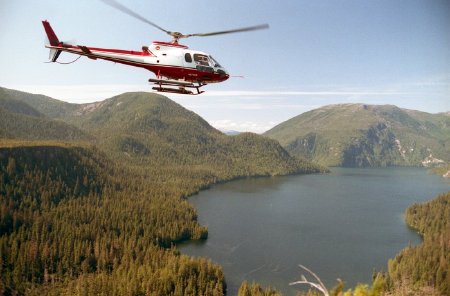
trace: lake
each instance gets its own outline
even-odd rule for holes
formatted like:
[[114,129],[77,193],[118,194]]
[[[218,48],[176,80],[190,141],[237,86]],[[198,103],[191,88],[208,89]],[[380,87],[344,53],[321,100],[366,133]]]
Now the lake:
[[182,252],[194,256],[208,257],[222,266],[226,277],[228,295],[236,295],[242,281],[254,281],[277,288],[285,295],[294,295],[298,288],[288,286],[289,282],[299,280],[304,271],[299,268],[298,264],[304,265],[319,275],[328,287],[335,286],[337,277],[344,280],[349,288],[359,282],[370,283],[373,271],[386,270],[388,260],[410,243],[415,244],[420,243],[421,237],[406,226],[403,217],[404,210],[411,204],[432,199],[438,194],[450,190],[450,181],[439,176],[428,174],[425,169],[409,168],[354,169],[334,168],[329,175],[306,175],[245,179],[217,185],[188,199],[198,210],[199,222],[209,228],[209,236],[206,241],[185,243],[178,246]]

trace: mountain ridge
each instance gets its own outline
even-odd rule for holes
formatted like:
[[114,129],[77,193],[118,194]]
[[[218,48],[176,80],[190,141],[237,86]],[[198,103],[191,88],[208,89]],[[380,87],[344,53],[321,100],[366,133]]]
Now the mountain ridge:
[[[116,159],[127,166],[131,166],[155,175],[157,168],[163,168],[171,174],[178,174],[187,170],[181,168],[189,167],[208,177],[208,183],[254,175],[262,176],[325,171],[323,167],[312,164],[305,160],[293,158],[276,142],[267,138],[249,133],[243,133],[233,137],[225,135],[196,114],[164,96],[155,93],[139,92],[124,93],[99,102],[78,105],[63,102],[40,95],[34,95],[0,88],[0,98],[15,101],[21,105],[31,103],[29,108],[42,115],[43,120],[53,123],[64,124],[68,129],[81,130],[91,142],[102,150],[110,157]],[[30,139],[30,135],[36,134],[35,140],[50,140],[54,139],[69,140],[86,140],[67,136],[71,133],[61,133],[62,137],[42,135],[49,128],[41,128],[37,131],[30,129],[30,124],[23,124],[30,118],[21,117],[8,121],[15,126],[20,122],[31,131],[26,134],[7,127],[3,129],[6,137],[20,139]]]
[[284,148],[292,154],[330,166],[366,167],[371,166],[424,166],[434,162],[450,162],[450,117],[444,113],[438,114],[431,114],[419,111],[403,109],[393,105],[341,104],[337,104],[323,107],[303,113],[286,121],[267,131],[264,135],[279,141]]
[[[108,99],[87,115],[69,118],[69,121],[95,135],[99,135],[115,155],[128,158],[132,154],[141,161],[156,163],[175,163],[181,165],[204,165],[205,161],[214,164],[215,169],[207,168],[209,170],[220,170],[224,176],[228,175],[226,171],[234,167],[239,170],[238,176],[249,175],[245,168],[249,168],[260,159],[269,160],[268,153],[274,158],[269,165],[264,165],[260,162],[262,170],[258,170],[258,175],[270,175],[297,172],[296,164],[305,161],[292,159],[277,143],[263,137],[246,133],[233,137],[227,136],[213,127],[200,116],[163,96],[149,93],[136,92],[122,94]],[[250,143],[261,148],[252,150]],[[242,151],[241,147],[246,147],[247,151]],[[235,165],[245,163],[244,167]]]

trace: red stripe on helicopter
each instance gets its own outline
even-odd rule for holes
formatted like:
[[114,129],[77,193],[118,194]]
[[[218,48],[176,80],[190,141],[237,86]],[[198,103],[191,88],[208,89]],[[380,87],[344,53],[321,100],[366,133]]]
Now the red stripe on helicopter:
[[[146,51],[135,51],[129,50],[111,49],[103,48],[89,47],[85,47],[88,49],[92,51],[102,52],[107,53],[113,53],[125,55],[140,56],[154,56],[156,57],[150,50]],[[81,47],[80,46],[76,46],[65,44],[61,45],[57,45],[47,46],[48,48],[52,48],[66,50],[71,48],[76,49],[81,49]]]
[[149,51],[134,51],[128,50],[112,49],[100,48],[90,47],[86,47],[90,50],[101,52],[111,53],[124,54],[136,56],[156,56]]

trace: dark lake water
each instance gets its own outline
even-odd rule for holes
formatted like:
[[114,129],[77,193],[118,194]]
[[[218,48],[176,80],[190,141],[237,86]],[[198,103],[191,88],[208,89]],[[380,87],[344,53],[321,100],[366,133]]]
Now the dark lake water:
[[209,228],[209,238],[202,242],[189,242],[179,246],[182,252],[190,255],[208,257],[223,266],[228,287],[228,295],[236,295],[242,280],[256,281],[266,286],[270,285],[280,290],[286,295],[295,295],[296,287],[289,287],[288,283],[299,279],[303,272],[297,264],[305,265],[319,275],[328,287],[334,286],[337,278],[344,280],[349,288],[359,282],[370,283],[373,270],[386,270],[388,259],[392,257],[409,243],[416,244],[421,241],[420,237],[407,227],[403,219],[403,213],[409,205],[431,199],[440,193],[450,190],[450,181],[435,175],[429,175],[426,170],[413,168],[359,169],[334,168],[328,175],[307,175],[239,180],[215,186],[188,199],[198,210],[199,222]]

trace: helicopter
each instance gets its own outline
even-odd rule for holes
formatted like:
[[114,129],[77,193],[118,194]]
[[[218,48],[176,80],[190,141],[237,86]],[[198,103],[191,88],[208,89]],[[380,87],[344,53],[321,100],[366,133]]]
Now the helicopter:
[[62,64],[70,64],[56,61],[62,52],[80,55],[75,61],[82,56],[95,60],[100,59],[146,69],[154,73],[157,77],[147,80],[155,86],[151,88],[159,92],[165,92],[190,95],[198,95],[205,92],[199,88],[211,83],[219,83],[228,80],[230,75],[210,54],[196,50],[192,50],[187,46],[179,43],[180,39],[192,37],[203,37],[265,29],[269,28],[269,24],[264,24],[228,30],[205,33],[185,34],[178,32],[169,31],[161,27],[114,0],[101,0],[106,4],[153,27],[162,31],[172,37],[172,41],[154,41],[148,46],[142,46],[141,51],[91,47],[83,45],[74,45],[69,42],[60,41],[50,24],[47,20],[42,21],[49,43],[44,46],[50,50],[49,62],[56,62]]

